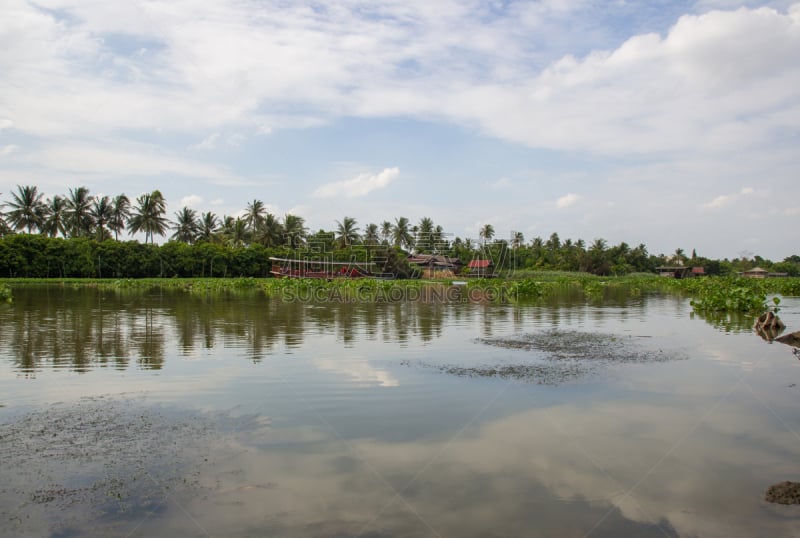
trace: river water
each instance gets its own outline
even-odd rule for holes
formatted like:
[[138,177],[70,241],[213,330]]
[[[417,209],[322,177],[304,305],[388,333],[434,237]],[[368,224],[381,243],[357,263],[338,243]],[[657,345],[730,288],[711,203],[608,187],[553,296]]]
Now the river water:
[[[273,536],[277,537],[710,536],[800,536],[800,507],[766,503],[763,494],[772,483],[800,479],[800,362],[787,345],[766,342],[748,330],[752,320],[711,321],[692,314],[687,298],[655,295],[587,298],[573,291],[540,303],[432,302],[357,303],[286,301],[254,292],[204,294],[162,289],[112,290],[64,286],[23,286],[14,289],[14,305],[0,307],[0,526],[1,536]],[[800,298],[783,298],[780,315],[791,331],[800,329]]]

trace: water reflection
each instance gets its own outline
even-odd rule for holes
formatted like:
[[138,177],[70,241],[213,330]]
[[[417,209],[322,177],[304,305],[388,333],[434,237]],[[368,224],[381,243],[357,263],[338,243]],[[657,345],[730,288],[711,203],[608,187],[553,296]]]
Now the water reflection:
[[[531,305],[400,303],[305,304],[274,301],[258,293],[191,294],[179,291],[109,291],[55,287],[26,287],[15,290],[15,305],[0,309],[0,427],[1,442],[15,441],[20,458],[0,471],[0,514],[19,514],[20,520],[0,522],[0,530],[35,528],[40,514],[57,527],[48,535],[211,536],[729,536],[790,535],[797,527],[799,508],[766,506],[762,494],[771,483],[797,479],[800,365],[784,356],[785,345],[767,345],[753,335],[721,332],[689,316],[687,301],[660,297],[581,297],[566,295]],[[150,441],[182,460],[172,477],[176,483],[192,482],[192,491],[172,486],[157,509],[137,510],[128,517],[97,517],[97,506],[70,505],[71,522],[46,499],[30,502],[30,492],[59,486],[59,480],[76,486],[89,479],[86,465],[63,466],[42,451],[26,452],[30,439],[11,435],[28,405],[39,405],[28,421],[40,444],[53,451],[70,442],[103,439],[110,454],[91,460],[99,473],[108,472],[106,457],[118,463],[122,441],[110,435],[92,436],[95,421],[83,422],[86,408],[73,402],[95,389],[111,395],[89,408],[130,432],[129,424],[146,426]],[[418,361],[475,364],[527,359],[526,350],[489,347],[475,340],[551,330],[620,336],[646,347],[676,346],[687,349],[687,361],[611,366],[606,374],[555,388],[492,378],[459,378],[401,364]],[[196,457],[179,438],[161,447],[162,430],[176,423],[149,420],[174,414],[159,411],[162,404],[190,410],[184,417],[223,416],[208,429],[214,440],[197,432],[194,419],[180,422],[208,456]],[[142,439],[129,434],[127,444],[139,471],[159,478],[160,452],[142,459]],[[800,326],[800,302],[786,301],[785,320],[790,327]],[[134,408],[118,395],[142,390],[141,402]],[[74,438],[68,437],[63,416],[75,417]],[[55,371],[100,369],[92,377]],[[61,474],[16,472],[27,465],[28,470],[57,469]],[[253,417],[238,428],[230,426],[236,416]],[[61,401],[66,413],[53,415],[53,401]],[[60,435],[54,444],[41,423]],[[39,377],[34,381],[14,379],[18,373]]]
[[[257,292],[219,292],[206,295],[178,290],[104,290],[87,287],[45,285],[20,287],[14,290],[15,303],[0,310],[0,354],[12,360],[17,371],[33,377],[40,368],[67,368],[79,373],[98,367],[126,369],[134,365],[139,369],[160,370],[165,362],[168,348],[176,347],[179,354],[188,357],[196,356],[199,350],[230,347],[242,350],[255,363],[276,352],[289,352],[301,346],[310,335],[331,334],[345,347],[353,346],[361,339],[408,344],[411,340],[425,344],[441,337],[445,326],[457,326],[478,321],[480,336],[489,337],[495,335],[495,327],[507,327],[509,321],[522,329],[525,323],[572,324],[584,317],[590,304],[584,296],[568,288],[563,295],[543,299],[529,317],[523,318],[523,309],[500,304],[448,304],[429,302],[355,303],[322,303],[284,302]],[[643,299],[611,294],[607,299],[609,308],[641,307]],[[604,317],[603,308],[594,313],[600,320]]]

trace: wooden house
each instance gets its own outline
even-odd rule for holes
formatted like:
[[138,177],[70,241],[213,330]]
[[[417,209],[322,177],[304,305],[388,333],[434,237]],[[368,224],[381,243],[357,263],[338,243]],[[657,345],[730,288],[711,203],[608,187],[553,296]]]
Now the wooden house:
[[452,278],[458,273],[463,263],[457,258],[451,258],[447,256],[435,254],[412,254],[407,257],[407,262],[420,270],[423,278]]
[[684,278],[691,276],[691,272],[692,268],[683,266],[662,266],[656,268],[657,273],[662,277],[679,279]]
[[467,266],[469,270],[468,276],[485,278],[494,276],[494,268],[492,260],[480,259],[474,259],[469,262]]
[[756,267],[751,269],[747,270],[742,273],[742,276],[748,278],[764,279],[769,275],[768,271],[760,267]]

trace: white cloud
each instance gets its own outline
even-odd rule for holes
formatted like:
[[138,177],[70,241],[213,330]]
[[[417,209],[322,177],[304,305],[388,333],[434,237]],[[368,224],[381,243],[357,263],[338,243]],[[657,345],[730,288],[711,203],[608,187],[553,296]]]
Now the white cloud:
[[396,167],[392,168],[387,168],[376,174],[363,173],[351,179],[325,184],[317,188],[314,192],[314,196],[323,198],[340,197],[356,197],[363,196],[375,190],[384,188],[387,186],[399,176],[399,168]]
[[213,133],[205,138],[200,142],[191,146],[190,145],[190,149],[201,150],[206,151],[216,149],[217,145],[220,135],[219,133]]
[[211,205],[216,206],[220,206],[224,204],[225,203],[223,199],[221,198],[216,198],[211,201]]
[[[376,2],[367,10],[346,5],[319,11],[281,3],[202,5],[153,2],[120,12],[61,0],[50,0],[46,5],[73,14],[81,23],[66,25],[30,5],[16,1],[2,29],[10,34],[8,51],[0,56],[0,68],[11,83],[4,93],[6,109],[15,111],[17,129],[34,134],[102,133],[119,129],[163,129],[182,132],[248,126],[253,131],[267,135],[276,126],[309,126],[338,116],[418,116],[471,124],[496,137],[536,147],[614,153],[726,149],[764,143],[800,124],[800,99],[794,89],[800,85],[800,17],[768,8],[719,11],[681,17],[664,37],[654,33],[633,36],[614,48],[542,62],[532,51],[533,29],[555,28],[582,7],[582,2],[549,2],[511,6],[486,21],[481,8],[445,0],[432,7],[425,2]],[[145,55],[120,53],[101,38],[121,29],[153,44]],[[197,143],[198,150],[216,146],[218,134]],[[84,65],[96,63],[109,70],[92,73]],[[146,21],[159,20],[157,32]]]
[[8,119],[0,118],[0,130],[9,128],[13,127],[13,123],[12,121]]
[[28,162],[43,165],[54,170],[82,174],[108,175],[122,177],[133,175],[144,176],[152,176],[166,174],[200,178],[220,182],[233,180],[233,175],[215,165],[203,164],[178,158],[153,149],[144,147],[136,148],[102,147],[98,145],[61,144],[49,146],[40,151],[35,152],[26,158]]
[[12,144],[8,145],[7,145],[0,147],[0,156],[7,156],[18,151],[20,149],[19,146]]
[[709,202],[703,205],[706,209],[714,209],[722,207],[729,204],[732,198],[730,195],[719,195]]
[[187,196],[186,196],[181,199],[180,203],[182,207],[195,207],[203,202],[203,197],[196,194],[192,194]]
[[704,208],[713,210],[728,206],[740,198],[752,195],[756,191],[750,187],[743,187],[738,193],[726,194],[721,194],[703,205]]
[[490,188],[496,190],[501,190],[510,188],[513,184],[507,177],[503,177],[494,181],[488,182],[487,185]]
[[561,197],[556,200],[555,204],[558,209],[565,209],[570,207],[574,205],[579,201],[580,197],[579,195],[573,193],[569,193]]

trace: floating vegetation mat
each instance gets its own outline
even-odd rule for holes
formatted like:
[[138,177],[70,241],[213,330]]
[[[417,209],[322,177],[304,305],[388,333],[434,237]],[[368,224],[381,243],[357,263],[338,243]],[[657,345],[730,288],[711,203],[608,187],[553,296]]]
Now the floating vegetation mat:
[[146,404],[143,397],[96,397],[69,404],[55,404],[46,409],[15,417],[0,425],[0,536],[84,536],[89,528],[94,536],[134,532],[139,522],[165,511],[181,498],[210,492],[200,479],[202,472],[215,464],[211,454],[225,445],[227,433],[264,427],[257,419],[195,413]]
[[432,367],[453,375],[475,377],[493,377],[519,380],[549,385],[556,385],[580,379],[597,372],[606,367],[617,364],[642,364],[686,359],[688,355],[683,350],[658,348],[652,345],[644,345],[643,340],[651,344],[648,337],[624,336],[593,332],[551,330],[511,337],[485,338],[476,339],[476,342],[503,349],[526,351],[527,354],[515,354],[511,357],[495,358],[494,363],[470,366],[458,365],[434,365],[422,363],[424,367]]
[[787,481],[775,484],[769,487],[764,498],[767,502],[786,505],[796,505],[800,504],[800,483],[796,482]]

